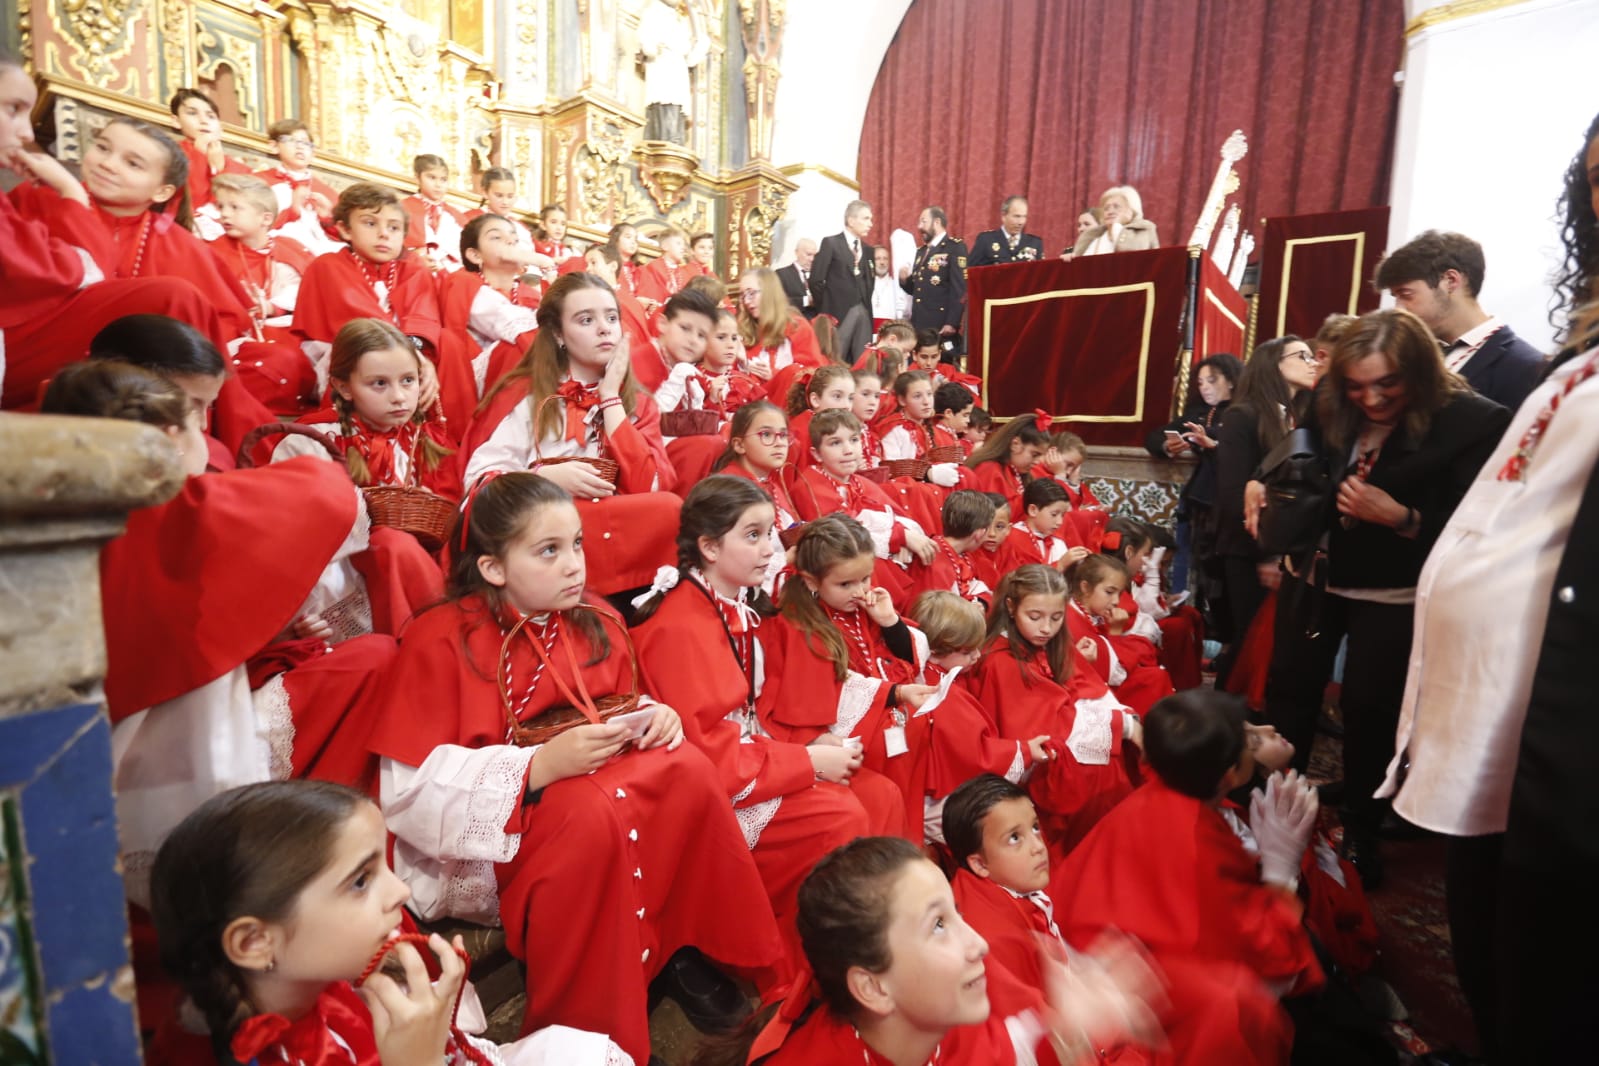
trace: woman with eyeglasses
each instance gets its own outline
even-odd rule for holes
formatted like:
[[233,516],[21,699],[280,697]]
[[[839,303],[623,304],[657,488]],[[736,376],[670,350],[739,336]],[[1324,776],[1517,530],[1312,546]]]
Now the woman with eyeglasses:
[[1247,361],[1215,436],[1215,486],[1213,557],[1200,563],[1219,564],[1222,576],[1222,603],[1215,614],[1227,646],[1216,662],[1217,686],[1223,686],[1251,623],[1269,590],[1277,588],[1280,572],[1277,560],[1265,558],[1244,526],[1244,489],[1261,460],[1293,429],[1321,370],[1310,344],[1292,334],[1259,344]]
[[[1267,718],[1307,761],[1322,703],[1322,683],[1345,636],[1348,640],[1340,699],[1343,724],[1344,794],[1340,812],[1344,830],[1344,852],[1370,891],[1383,877],[1375,841],[1390,802],[1374,798],[1393,752],[1412,643],[1418,580],[1427,555],[1502,435],[1511,415],[1502,406],[1473,392],[1463,379],[1447,369],[1434,338],[1418,317],[1399,309],[1363,315],[1335,346],[1306,420],[1320,438],[1336,493],[1323,546],[1310,567],[1287,580],[1279,609],[1300,626],[1300,636],[1275,643],[1267,689]],[[1245,518],[1253,533],[1265,498],[1264,485],[1249,483]]]
[[779,402],[784,398],[791,374],[778,376],[789,366],[818,367],[827,363],[809,322],[789,301],[774,269],[761,267],[746,271],[740,279],[738,297],[738,317],[741,336],[746,348],[745,357],[739,361],[739,369],[764,382],[778,381],[776,385],[769,387],[768,396]]

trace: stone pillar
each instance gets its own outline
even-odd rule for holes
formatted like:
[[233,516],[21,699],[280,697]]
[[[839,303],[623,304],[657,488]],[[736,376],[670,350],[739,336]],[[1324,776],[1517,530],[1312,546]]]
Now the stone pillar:
[[127,511],[169,499],[183,483],[174,448],[159,430],[132,422],[0,414],[0,755],[0,936],[9,950],[0,974],[0,1021],[4,1037],[33,1052],[38,1062],[133,1065],[140,1056],[111,777],[110,727],[100,690],[106,662],[100,608],[98,555],[102,545],[122,532]]

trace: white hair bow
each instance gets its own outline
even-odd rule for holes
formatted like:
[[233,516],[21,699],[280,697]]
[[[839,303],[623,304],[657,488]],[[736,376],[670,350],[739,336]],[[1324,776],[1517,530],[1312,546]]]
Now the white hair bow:
[[640,608],[654,596],[663,595],[677,586],[680,576],[679,570],[672,566],[660,566],[657,571],[648,590],[631,600],[634,609]]

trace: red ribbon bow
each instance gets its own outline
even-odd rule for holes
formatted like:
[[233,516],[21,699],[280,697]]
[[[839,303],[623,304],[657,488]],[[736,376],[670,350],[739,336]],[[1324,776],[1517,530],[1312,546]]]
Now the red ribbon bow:
[[751,1048],[748,1061],[753,1062],[780,1049],[795,1024],[810,1004],[820,994],[809,965],[802,962],[798,973],[782,996],[782,1002],[778,1011],[760,1032]]
[[581,444],[585,440],[586,425],[582,417],[574,417],[571,408],[575,408],[579,415],[584,414],[599,404],[598,384],[586,385],[573,379],[569,378],[560,384],[556,391],[566,402],[568,409],[565,419],[566,438]]
[[1119,531],[1108,531],[1103,534],[1101,541],[1101,545],[1102,549],[1115,552],[1120,550],[1122,542],[1122,537]]
[[1042,408],[1034,409],[1033,415],[1038,429],[1048,433],[1052,426],[1053,421],[1053,417]]

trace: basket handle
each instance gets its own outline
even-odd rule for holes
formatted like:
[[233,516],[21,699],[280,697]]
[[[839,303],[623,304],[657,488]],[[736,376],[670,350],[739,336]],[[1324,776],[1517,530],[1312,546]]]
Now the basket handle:
[[322,445],[336,462],[343,463],[345,458],[343,450],[332,438],[303,424],[288,422],[271,422],[257,427],[245,435],[236,454],[236,466],[241,469],[252,469],[255,465],[251,452],[260,441],[271,436],[301,436],[309,438]]
[[[529,636],[529,642],[562,693],[569,703],[581,710],[591,723],[600,724],[599,712],[582,679],[581,668],[577,662],[570,639],[563,642],[567,663],[572,671],[577,690],[576,695],[555,669],[542,642]],[[497,673],[497,681],[509,726],[514,731],[519,725],[511,703],[510,682],[510,653],[514,641],[533,616],[522,616],[502,640]],[[611,620],[624,639],[628,652],[631,670],[632,698],[636,701],[641,693],[641,671],[633,641],[626,627],[604,611],[585,603],[580,603],[572,610],[587,610],[598,614],[602,620]]]

